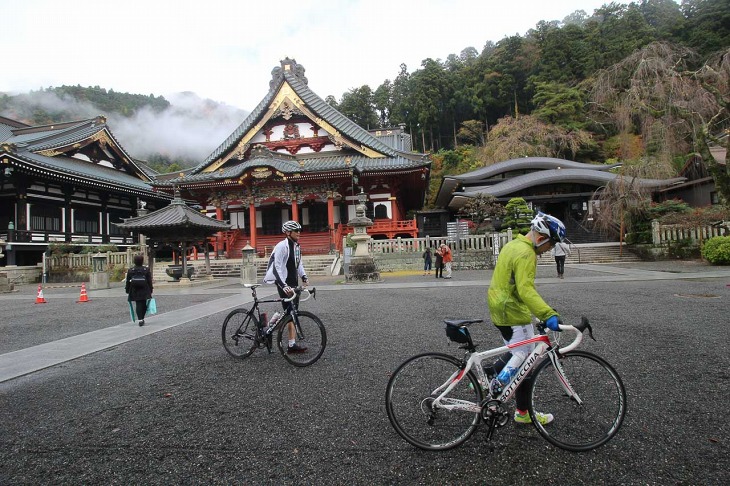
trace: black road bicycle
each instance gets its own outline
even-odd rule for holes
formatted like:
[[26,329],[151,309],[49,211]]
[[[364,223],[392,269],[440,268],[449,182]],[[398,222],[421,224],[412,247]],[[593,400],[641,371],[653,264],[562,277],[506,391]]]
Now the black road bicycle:
[[[244,287],[252,289],[253,303],[251,309],[241,308],[235,309],[225,317],[222,329],[222,341],[227,352],[236,359],[244,359],[252,354],[256,349],[265,348],[272,354],[273,336],[280,352],[285,359],[294,366],[303,367],[315,363],[323,354],[327,340],[325,328],[321,320],[312,313],[298,310],[294,302],[296,297],[300,297],[299,302],[303,302],[316,295],[316,290],[299,287],[294,289],[294,295],[288,298],[258,299],[256,290],[261,284],[245,284]],[[287,308],[271,326],[263,318],[267,315],[259,310],[260,303],[284,302],[288,303]],[[307,350],[289,353],[288,344],[291,337]]]

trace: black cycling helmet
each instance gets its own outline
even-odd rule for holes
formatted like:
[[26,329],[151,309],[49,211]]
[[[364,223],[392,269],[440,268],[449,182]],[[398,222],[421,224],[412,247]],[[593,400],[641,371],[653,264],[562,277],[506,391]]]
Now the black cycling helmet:
[[297,221],[290,220],[282,224],[282,232],[284,233],[292,231],[301,231],[302,227]]

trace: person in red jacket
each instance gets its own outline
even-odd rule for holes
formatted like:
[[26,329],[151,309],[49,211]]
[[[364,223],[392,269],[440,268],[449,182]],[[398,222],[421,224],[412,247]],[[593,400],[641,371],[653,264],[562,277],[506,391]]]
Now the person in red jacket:
[[443,259],[443,278],[449,279],[452,278],[452,263],[453,259],[451,249],[445,244],[441,244],[441,251]]

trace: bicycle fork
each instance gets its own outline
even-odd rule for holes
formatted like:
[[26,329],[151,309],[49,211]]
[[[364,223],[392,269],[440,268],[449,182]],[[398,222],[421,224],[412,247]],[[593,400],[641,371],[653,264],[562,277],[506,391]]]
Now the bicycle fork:
[[555,374],[564,391],[567,396],[576,401],[577,405],[582,405],[582,401],[579,396],[575,391],[566,376],[558,355],[557,351],[553,349],[548,351],[548,356],[553,366]]

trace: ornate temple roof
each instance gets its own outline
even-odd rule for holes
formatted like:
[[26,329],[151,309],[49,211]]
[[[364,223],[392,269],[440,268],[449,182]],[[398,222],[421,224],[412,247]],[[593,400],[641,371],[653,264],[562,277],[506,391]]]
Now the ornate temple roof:
[[[397,150],[347,118],[309,89],[303,66],[288,58],[273,70],[268,93],[237,129],[198,166],[177,178],[168,180],[159,180],[157,185],[192,184],[225,180],[240,177],[247,171],[267,166],[287,177],[293,177],[324,172],[357,170],[361,173],[380,172],[415,171],[430,167],[430,161],[427,155]],[[278,118],[289,119],[293,114],[307,119],[323,133],[318,142],[337,146],[338,150],[304,153],[293,155],[271,150],[251,140],[262,131],[268,121]]]
[[[106,123],[106,119],[100,116],[91,119],[41,126],[29,126],[6,119],[0,119],[0,160],[11,167],[36,175],[45,175],[56,179],[69,181],[80,185],[95,186],[118,192],[125,192],[160,200],[169,200],[170,196],[154,191],[150,183],[153,177],[149,169],[144,167],[129,156],[116,139]],[[107,161],[109,165],[100,164]]]

